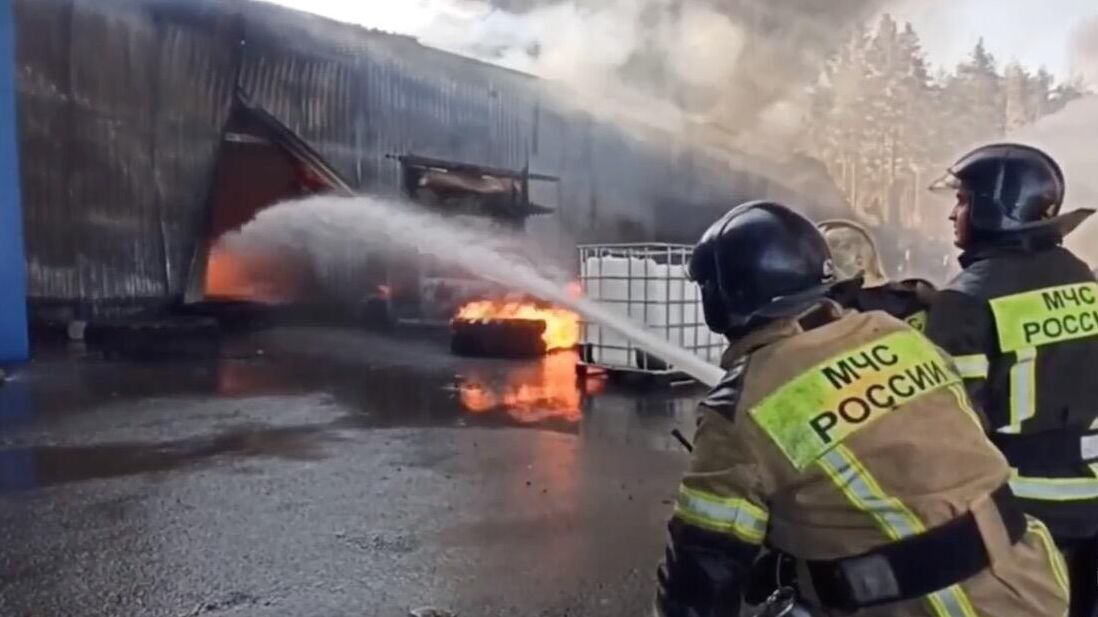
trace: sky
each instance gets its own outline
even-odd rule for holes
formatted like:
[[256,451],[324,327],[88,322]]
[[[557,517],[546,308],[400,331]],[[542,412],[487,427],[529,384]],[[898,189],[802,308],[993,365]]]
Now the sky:
[[[963,59],[972,48],[979,37],[983,37],[988,48],[1001,63],[1016,60],[1033,69],[1043,65],[1059,76],[1069,75],[1074,68],[1069,59],[1069,41],[1074,29],[1085,19],[1098,17],[1098,0],[895,0],[885,9],[899,20],[911,22],[921,37],[929,59],[935,64],[951,66]],[[442,0],[266,0],[279,4],[374,28],[418,37],[426,44],[431,44],[432,34],[471,26],[486,15],[473,4]]]
[[908,0],[888,9],[898,19],[910,21],[920,36],[929,59],[936,64],[953,65],[971,50],[976,40],[982,36],[988,48],[1001,63],[1017,60],[1033,69],[1044,65],[1056,75],[1067,75],[1073,70],[1068,55],[1069,41],[1074,30],[1085,19],[1098,16],[1098,0]]

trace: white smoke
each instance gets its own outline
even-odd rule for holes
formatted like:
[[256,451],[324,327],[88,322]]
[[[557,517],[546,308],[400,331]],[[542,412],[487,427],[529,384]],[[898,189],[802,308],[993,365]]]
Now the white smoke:
[[362,0],[354,3],[337,0],[271,0],[277,3],[343,20],[409,34],[425,45],[536,75],[544,98],[555,100],[558,108],[575,110],[621,126],[635,138],[665,141],[672,135],[677,148],[702,150],[736,168],[768,178],[795,191],[812,194],[814,190],[796,184],[804,169],[792,155],[807,116],[808,91],[835,50],[865,21],[896,0],[552,0]]
[[[376,259],[405,261],[421,258],[417,248],[431,245],[433,240],[442,239],[454,245],[478,246],[495,255],[505,255],[507,259],[562,285],[572,280],[572,276],[533,246],[528,237],[493,224],[485,219],[469,217],[443,217],[432,214],[411,202],[390,203],[368,197],[346,198],[323,196],[283,202],[262,210],[238,230],[227,233],[217,240],[215,249],[226,252],[245,262],[263,262],[268,255],[289,258],[309,272],[316,284],[332,298],[353,301],[374,290],[346,288],[348,284],[361,283],[369,278],[362,274]],[[398,206],[404,210],[399,216],[393,213]],[[277,279],[280,272],[266,272]],[[460,263],[456,256],[447,261]],[[388,219],[379,224],[379,217]]]
[[[1012,139],[1043,149],[1056,159],[1063,169],[1066,179],[1066,199],[1064,211],[1080,208],[1098,209],[1098,147],[1095,143],[1095,138],[1098,134],[1098,96],[1091,96],[1071,103],[1062,111],[1039,121],[1014,135]],[[1068,244],[1091,263],[1098,267],[1098,220],[1093,217],[1068,238]]]
[[1070,52],[1071,71],[1076,76],[1086,85],[1093,89],[1098,90],[1098,14],[1086,20],[1084,20],[1075,28],[1069,48]]
[[[1042,119],[1013,136],[1017,140],[1042,148],[1057,160],[1063,169],[1066,180],[1066,194],[1065,211],[1080,208],[1098,209],[1098,147],[1095,142],[1098,132],[1098,95],[1092,95],[1067,105],[1061,112]],[[1074,75],[1093,90],[1098,90],[1098,15],[1081,22],[1074,31],[1070,44],[1071,69]],[[1068,245],[1098,268],[1098,220],[1093,217],[1068,237]]]
[[702,121],[718,126],[715,141],[725,145],[768,147],[776,154],[786,149],[772,140],[793,134],[804,116],[799,106],[804,89],[815,81],[827,59],[853,28],[887,4],[887,0],[831,0],[822,4],[816,0],[649,0],[450,0],[449,4],[468,11],[466,19],[440,18],[415,34],[425,44],[533,74],[550,81],[545,90],[590,112],[677,132],[688,122]]
[[468,21],[441,20],[425,30],[420,37],[426,44],[492,61],[506,67],[584,87],[600,86],[609,77],[618,86],[621,80],[616,72],[639,55],[657,54],[664,59],[671,74],[692,85],[708,85],[730,78],[730,68],[738,59],[745,37],[743,29],[712,7],[694,2],[672,10],[672,0],[601,0],[597,2],[548,2],[521,14],[493,8],[483,2],[467,2],[481,9],[477,19]]

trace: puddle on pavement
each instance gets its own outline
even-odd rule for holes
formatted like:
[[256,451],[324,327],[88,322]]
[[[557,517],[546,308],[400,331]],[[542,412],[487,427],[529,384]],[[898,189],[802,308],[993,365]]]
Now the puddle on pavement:
[[309,457],[326,437],[348,428],[447,426],[509,427],[535,428],[578,435],[589,441],[643,446],[650,449],[676,450],[681,447],[669,434],[673,427],[692,435],[694,405],[700,393],[696,388],[658,388],[639,390],[608,386],[601,380],[576,380],[576,354],[562,351],[537,360],[517,361],[452,358],[439,348],[420,366],[407,356],[396,361],[359,340],[351,339],[346,350],[311,350],[306,354],[268,351],[262,355],[245,349],[232,357],[144,363],[52,358],[34,365],[0,388],[0,444],[23,425],[51,426],[51,420],[108,405],[124,405],[148,399],[232,399],[324,393],[349,414],[333,423],[284,428],[252,427],[209,437],[157,443],[122,443],[99,446],[44,447],[0,449],[0,491],[180,468],[220,456]]
[[295,460],[318,460],[324,456],[321,448],[325,440],[331,439],[328,426],[317,425],[300,427],[265,428],[251,430],[239,430],[208,437],[186,439],[172,442],[103,444],[83,446],[46,446],[0,450],[0,494],[29,490],[61,484],[175,470],[204,463],[218,457],[253,458],[277,458]]
[[456,385],[459,403],[466,412],[478,416],[495,413],[502,413],[519,425],[537,425],[552,422],[565,425],[578,424],[581,419],[585,393],[575,374],[576,353],[557,352],[535,362],[523,363],[503,371],[488,370],[484,367],[471,367],[457,378]]

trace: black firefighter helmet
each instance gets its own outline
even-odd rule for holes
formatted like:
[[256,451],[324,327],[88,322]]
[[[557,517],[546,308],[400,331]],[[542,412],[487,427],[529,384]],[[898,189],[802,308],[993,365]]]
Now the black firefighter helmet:
[[1060,210],[1064,202],[1065,186],[1064,174],[1054,159],[1044,152],[1034,147],[1013,143],[1000,143],[983,146],[965,155],[949,168],[946,174],[931,185],[930,190],[941,192],[949,191],[964,193],[970,202],[969,219],[974,229],[987,237],[1042,230],[1055,230],[1063,238],[1092,214],[1094,210],[1078,210],[1061,215]]
[[742,331],[762,322],[795,315],[828,294],[837,283],[828,246],[823,236],[813,223],[784,205],[763,201],[753,201],[735,207],[710,226],[694,249],[689,265],[689,278],[700,285],[706,322],[713,331],[724,334]]

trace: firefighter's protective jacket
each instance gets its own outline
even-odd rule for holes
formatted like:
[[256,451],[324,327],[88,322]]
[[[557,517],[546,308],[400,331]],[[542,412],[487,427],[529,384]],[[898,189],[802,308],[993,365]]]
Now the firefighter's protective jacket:
[[928,317],[927,335],[954,357],[977,410],[986,416],[992,440],[1003,449],[1015,473],[1010,484],[1028,512],[1044,520],[1056,537],[1081,537],[1098,535],[1098,436],[1089,433],[1098,415],[1098,285],[1088,266],[1061,246],[1048,246],[1038,250],[1015,247],[988,248],[962,255],[963,272],[936,297]]
[[[670,540],[661,569],[657,611],[665,617],[737,615],[746,572],[762,546],[796,557],[799,592],[818,614],[963,617],[990,615],[1058,616],[1067,612],[1067,582],[1062,563],[1044,525],[1017,512],[1020,530],[1012,533],[997,502],[1010,473],[1003,456],[989,443],[948,357],[909,326],[883,313],[843,312],[836,304],[826,301],[797,319],[775,323],[737,342],[725,356],[726,378],[702,403],[691,467],[682,481],[670,526]],[[825,607],[819,591],[829,581],[815,580],[815,565],[866,555],[942,529],[960,519],[974,524],[972,533],[990,564],[960,584],[951,584],[926,595],[852,611]],[[955,556],[948,545],[928,562],[894,565],[900,569],[948,570]],[[890,572],[870,574],[869,580],[886,581],[868,595],[887,591]]]
[[861,288],[851,306],[861,312],[882,311],[906,322],[914,328],[921,331],[925,329],[929,306],[936,291],[931,283],[918,279],[909,279],[889,283],[880,286]]

